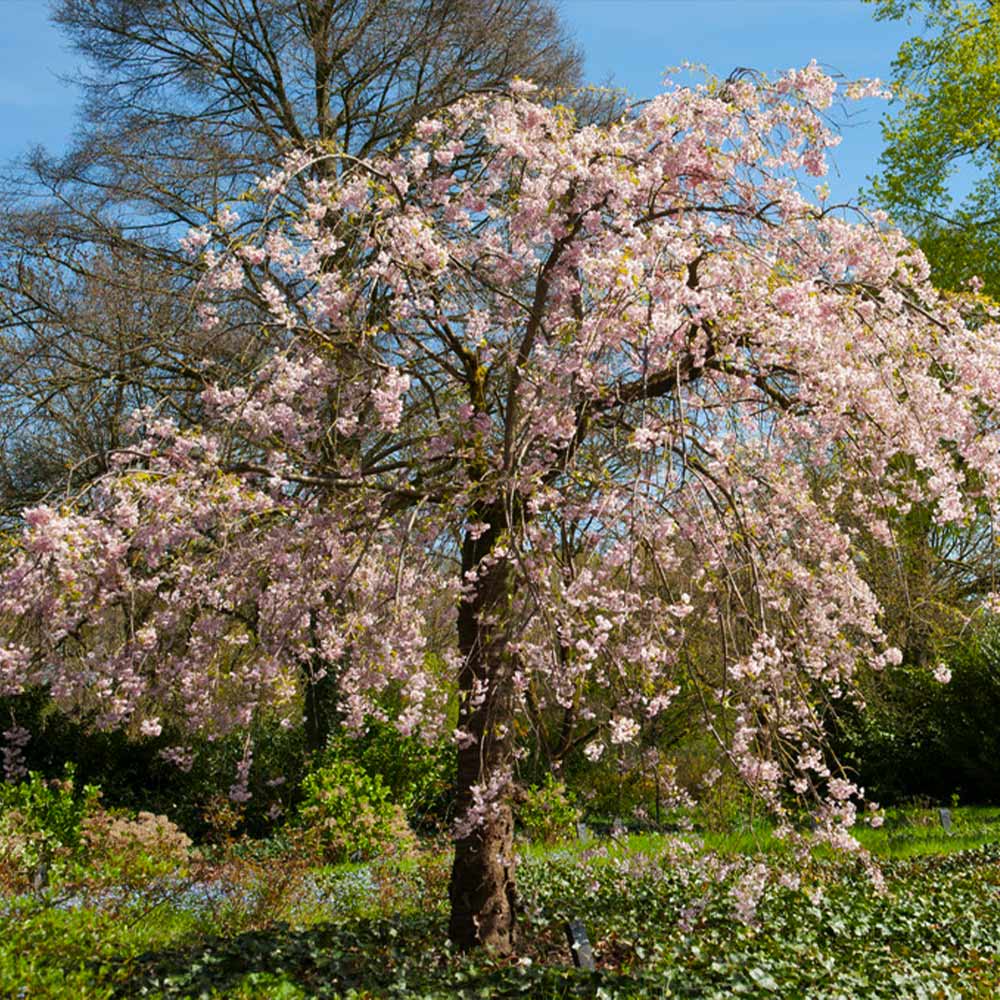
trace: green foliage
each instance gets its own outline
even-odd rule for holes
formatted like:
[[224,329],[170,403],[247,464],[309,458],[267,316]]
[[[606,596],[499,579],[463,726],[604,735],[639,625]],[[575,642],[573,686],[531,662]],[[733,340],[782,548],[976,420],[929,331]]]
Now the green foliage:
[[[985,279],[985,291],[996,300],[1000,293],[1000,8],[987,0],[865,0],[874,4],[879,19],[923,18],[925,31],[903,43],[893,64],[892,82],[898,96],[883,126],[885,149],[880,160],[881,173],[872,184],[876,201],[888,209],[894,220],[916,237],[932,263],[935,284],[957,290],[974,274]],[[958,174],[973,178],[969,192],[960,200],[953,195],[954,183]]]
[[[697,868],[674,856],[646,858],[615,855],[585,859],[554,858],[526,867],[521,876],[522,893],[552,922],[574,915],[585,921],[597,946],[603,984],[625,996],[869,998],[994,995],[1000,975],[993,962],[994,947],[979,919],[998,927],[996,909],[977,894],[992,892],[994,875],[989,867],[1000,854],[995,845],[985,851],[886,864],[887,894],[880,894],[861,869],[839,863],[822,864],[799,889],[772,883],[761,898],[754,925],[748,926],[733,918],[731,895],[741,869],[709,881],[693,876]],[[635,993],[626,992],[609,973],[613,970],[630,972]]]
[[[274,720],[263,719],[248,732],[236,732],[220,740],[197,739],[192,741],[168,730],[157,738],[142,738],[119,731],[109,732],[91,731],[56,710],[44,692],[38,690],[14,699],[0,699],[0,712],[10,712],[33,734],[26,751],[30,768],[49,777],[61,775],[67,762],[73,762],[79,782],[100,786],[103,804],[108,808],[167,815],[197,842],[213,836],[213,815],[219,801],[227,799],[248,735],[253,745],[254,757],[250,777],[251,798],[239,812],[233,830],[260,837],[270,834],[283,816],[294,810],[299,786],[307,766],[302,728],[285,729]],[[159,756],[163,747],[189,743],[193,752],[193,764],[186,772]]]
[[118,886],[140,887],[150,881],[185,874],[189,859],[190,839],[167,817],[142,811],[135,817],[98,810],[83,818],[81,825],[81,839],[85,848],[85,865],[89,871]]
[[58,870],[78,858],[83,847],[82,826],[84,818],[95,806],[100,794],[96,787],[87,785],[78,790],[74,785],[74,767],[67,763],[62,780],[48,780],[36,772],[31,772],[27,780],[14,784],[0,784],[0,860],[27,874],[40,865],[53,866]]
[[[248,732],[237,732],[219,740],[194,740],[192,767],[186,772],[159,757],[161,748],[185,741],[169,731],[154,739],[129,738],[123,733],[91,732],[57,712],[41,691],[15,699],[0,699],[0,710],[9,709],[33,734],[27,749],[30,768],[49,777],[62,774],[67,761],[73,761],[78,781],[101,787],[102,802],[111,809],[166,815],[197,842],[217,842],[245,835],[257,838],[271,835],[297,808],[309,762],[302,728],[287,729],[265,719]],[[373,777],[378,777],[413,825],[427,831],[449,820],[455,769],[454,746],[442,740],[429,745],[416,736],[403,737],[392,725],[372,720],[359,738],[337,731],[314,763],[317,768],[341,759],[352,761]],[[249,735],[253,748],[249,801],[237,808],[227,796]]]
[[355,736],[340,731],[331,735],[319,762],[320,766],[338,761],[351,761],[386,787],[393,802],[401,806],[412,824],[426,828],[447,818],[451,803],[451,795],[455,774],[455,753],[453,744],[443,741],[428,743],[416,736],[404,736],[390,723],[369,719],[363,735]]
[[951,830],[943,828],[938,810],[910,806],[886,809],[884,825],[877,829],[861,826],[856,832],[856,836],[864,846],[880,857],[898,859],[932,855],[941,855],[994,845],[1000,840],[1000,811],[981,807],[951,807]]
[[[21,900],[5,911],[9,928],[0,941],[0,983],[33,998],[153,996],[167,998],[411,998],[658,998],[807,997],[811,1000],[896,1000],[900,997],[995,997],[1000,986],[995,944],[1000,936],[1000,912],[995,903],[1000,844],[951,854],[886,861],[883,893],[852,860],[819,860],[803,872],[801,885],[779,879],[791,858],[768,854],[769,875],[751,924],[734,914],[733,892],[761,858],[732,856],[718,863],[673,837],[646,837],[575,853],[562,849],[530,854],[521,865],[522,935],[518,961],[483,954],[459,955],[446,943],[446,858],[366,869],[340,869],[336,875],[347,887],[331,920],[329,909],[301,920],[288,911],[269,922],[253,916],[251,927],[220,908],[194,918],[178,900],[164,904],[152,919],[143,916],[143,903],[111,916],[98,908],[62,911],[35,900]],[[583,920],[594,948],[598,971],[588,974],[572,969],[562,927],[568,916]],[[917,830],[932,815],[908,812],[886,821]]]
[[181,911],[160,909],[155,920],[141,919],[149,903],[143,903],[124,916],[119,910],[98,908],[60,909],[43,899],[21,899],[3,914],[4,933],[0,938],[0,995],[43,1000],[66,1000],[70,997],[103,1000],[130,995],[120,987],[121,969],[142,953],[162,948],[191,934],[195,921],[192,915]]
[[576,836],[575,825],[582,815],[573,797],[564,784],[549,773],[541,786],[530,786],[518,806],[517,817],[530,841],[551,844]]
[[835,739],[837,753],[860,774],[860,780],[873,798],[889,803],[925,798],[942,806],[950,803],[954,794],[967,803],[1000,802],[1000,776],[995,765],[1000,756],[1000,732],[995,723],[1000,714],[1000,623],[990,620],[941,653],[951,672],[951,681],[944,685],[934,679],[930,666],[903,665],[869,681],[866,710],[859,712],[845,705]]
[[655,820],[655,786],[638,761],[639,751],[635,748],[615,747],[596,762],[588,761],[581,752],[575,752],[567,758],[561,771],[566,787],[580,807],[588,823],[608,821],[609,825],[614,818],[624,820],[646,813]]
[[38,887],[71,885],[81,890],[85,887],[113,886],[116,892],[143,887],[155,880],[185,873],[191,841],[165,816],[140,811],[137,817],[120,810],[110,812],[100,807],[100,790],[93,786],[75,787],[73,766],[68,765],[63,779],[47,781],[35,771],[20,784],[0,786],[0,870],[11,889],[22,891],[34,883]]
[[351,760],[336,760],[307,775],[302,784],[302,800],[299,815],[307,845],[328,863],[374,858],[387,853],[404,853],[413,847],[414,839],[401,808],[392,801],[391,793],[378,776],[370,775]]

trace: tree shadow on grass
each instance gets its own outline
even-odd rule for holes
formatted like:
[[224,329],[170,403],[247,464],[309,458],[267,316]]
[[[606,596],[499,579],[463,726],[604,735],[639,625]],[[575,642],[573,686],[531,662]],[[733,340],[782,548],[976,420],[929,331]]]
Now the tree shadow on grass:
[[188,947],[150,952],[124,962],[115,972],[115,996],[122,1000],[136,998],[229,997],[242,990],[257,997],[339,998],[351,993],[360,997],[493,997],[595,998],[602,982],[607,990],[611,978],[616,986],[607,994],[620,997],[649,995],[631,990],[623,976],[581,972],[566,964],[553,947],[548,960],[523,964],[479,954],[463,958],[446,949],[446,924],[441,914],[417,914],[388,919],[350,919],[295,930],[284,923],[230,937],[210,937]]

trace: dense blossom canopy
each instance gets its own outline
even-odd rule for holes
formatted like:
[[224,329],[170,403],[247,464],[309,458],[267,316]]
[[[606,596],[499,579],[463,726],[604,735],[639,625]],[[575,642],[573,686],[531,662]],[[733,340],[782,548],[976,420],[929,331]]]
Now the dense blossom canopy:
[[[804,197],[798,176],[821,177],[833,137],[822,120],[837,86],[812,65],[771,82],[749,79],[667,91],[609,126],[578,127],[567,110],[536,102],[527,83],[503,95],[472,96],[430,121],[397,153],[363,162],[325,150],[301,154],[260,190],[274,199],[275,223],[254,239],[240,233],[238,211],[187,237],[221,303],[250,289],[268,301],[281,345],[246,387],[205,392],[210,419],[187,430],[144,412],[138,444],[76,505],[31,509],[0,590],[0,611],[8,625],[0,663],[0,695],[44,684],[61,707],[149,736],[165,725],[218,734],[268,711],[294,724],[304,679],[332,671],[351,725],[382,711],[391,690],[403,731],[453,731],[460,748],[484,747],[466,803],[464,834],[503,798],[525,720],[563,711],[595,760],[611,745],[631,742],[685,690],[697,692],[708,728],[741,776],[780,811],[784,792],[825,796],[823,817],[833,837],[854,819],[856,791],[818,752],[824,700],[848,691],[860,662],[877,668],[900,657],[885,641],[876,600],[859,573],[852,523],[889,540],[893,515],[921,499],[943,524],[994,509],[1000,484],[1000,443],[992,415],[1000,399],[1000,342],[990,314],[932,289],[923,255],[879,220],[855,220]],[[281,193],[311,155],[335,160],[330,181],[310,184],[308,213],[280,220]],[[467,669],[459,724],[447,717],[447,693]]]

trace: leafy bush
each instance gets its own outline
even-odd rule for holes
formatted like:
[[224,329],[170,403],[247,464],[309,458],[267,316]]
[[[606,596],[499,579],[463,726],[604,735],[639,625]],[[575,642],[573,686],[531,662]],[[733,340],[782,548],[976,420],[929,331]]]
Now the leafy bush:
[[532,786],[526,792],[518,810],[518,818],[527,836],[533,841],[550,844],[575,835],[575,824],[582,816],[565,784],[549,773],[541,786]]
[[307,775],[302,784],[303,799],[299,812],[306,844],[328,863],[370,859],[386,853],[407,853],[413,848],[415,841],[402,809],[392,801],[390,792],[377,775],[371,775],[350,760],[337,760]]
[[118,885],[144,886],[151,880],[185,870],[191,841],[168,817],[141,811],[136,818],[124,811],[110,812],[100,807],[101,790],[89,784],[77,789],[72,764],[67,766],[62,780],[47,780],[35,771],[25,781],[14,785],[0,785],[0,864],[14,890],[23,890],[29,883],[41,880],[55,882],[111,882]]
[[83,818],[81,826],[81,840],[86,848],[87,868],[119,884],[140,886],[149,880],[184,872],[187,866],[191,841],[178,827],[165,816],[140,811],[136,818],[99,810]]
[[74,788],[74,767],[67,764],[62,779],[47,780],[37,772],[31,772],[26,780],[15,784],[0,785],[0,863],[16,877],[29,878],[41,868],[55,875],[64,870],[78,859],[83,845],[82,824],[85,816],[95,807],[100,794],[96,786],[86,785],[78,791]]
[[355,736],[340,732],[332,735],[319,762],[321,766],[344,760],[354,763],[387,788],[393,801],[403,808],[410,823],[430,826],[446,818],[451,802],[451,792],[455,774],[455,752],[452,744],[442,741],[429,744],[416,736],[403,736],[392,724],[369,719],[364,735]]
[[[29,768],[49,778],[62,775],[66,762],[73,762],[78,781],[99,786],[104,807],[167,815],[197,842],[213,835],[214,802],[227,798],[249,735],[254,752],[249,784],[250,798],[239,812],[239,831],[257,837],[269,835],[294,808],[296,795],[307,768],[304,735],[301,727],[283,728],[276,719],[262,718],[248,731],[238,731],[220,739],[193,739],[166,727],[160,737],[136,738],[121,731],[92,731],[58,711],[44,691],[38,689],[15,698],[0,698],[0,715],[13,714],[32,736],[24,752]],[[184,770],[160,756],[165,746],[188,745],[194,754],[191,768]]]
[[950,683],[938,683],[929,667],[905,664],[869,681],[866,710],[860,713],[848,705],[843,708],[835,735],[836,753],[859,773],[860,781],[878,801],[889,803],[924,799],[946,805],[956,793],[963,802],[986,803],[1000,801],[1000,776],[995,765],[1000,753],[1000,734],[995,723],[1000,711],[1000,624],[993,620],[941,653],[951,672]]

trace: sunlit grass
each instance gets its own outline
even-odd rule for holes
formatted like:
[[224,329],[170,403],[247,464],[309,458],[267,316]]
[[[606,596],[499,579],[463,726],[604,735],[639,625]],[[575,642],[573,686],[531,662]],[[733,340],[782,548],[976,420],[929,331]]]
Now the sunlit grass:
[[[886,810],[884,826],[874,828],[861,820],[851,832],[865,849],[881,858],[901,858],[952,853],[1000,843],[1000,810],[990,807],[959,807],[950,810],[951,830],[943,828],[938,809],[903,808]],[[600,846],[609,857],[631,854],[659,855],[679,841],[697,851],[728,856],[780,856],[789,854],[792,848],[788,841],[775,836],[774,823],[757,818],[731,830],[695,830],[691,832],[648,833],[629,833],[614,837],[590,837],[586,842],[571,836],[555,844],[519,843],[518,854],[522,858],[539,859],[555,854],[581,854]],[[817,844],[813,851],[820,857],[832,857],[834,852],[824,844]]]
[[912,808],[887,810],[884,826],[875,829],[861,824],[854,834],[865,848],[878,856],[900,858],[947,853],[976,848],[1000,842],[1000,811],[991,807],[958,807],[950,810],[951,824],[950,831],[943,827],[938,809],[920,809]]

